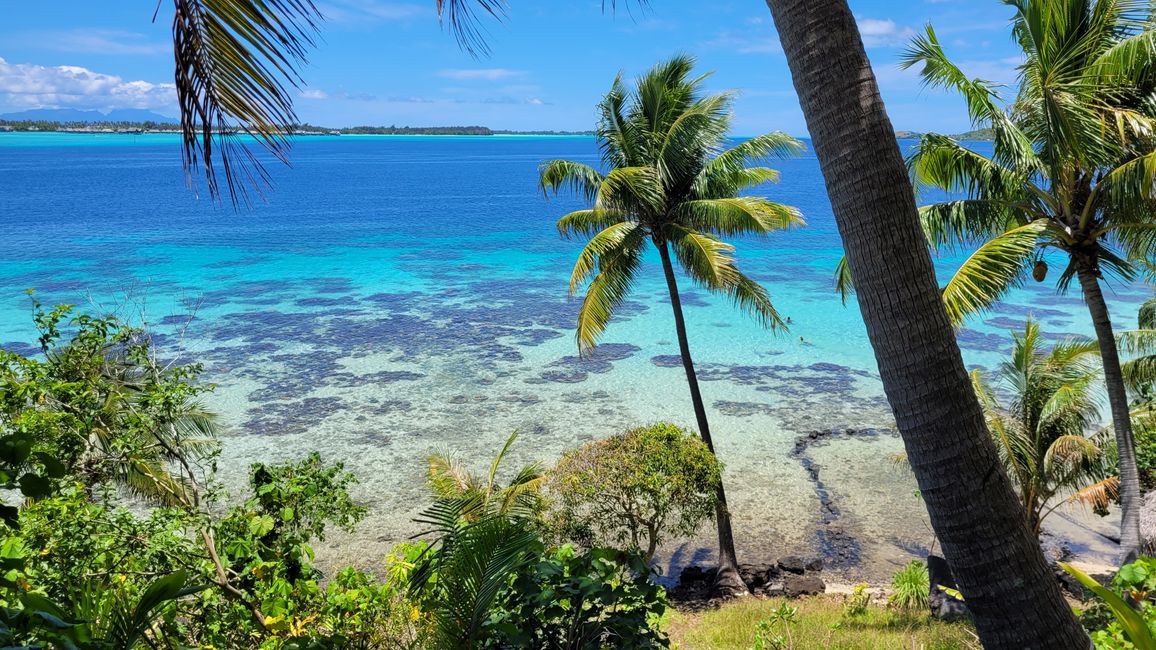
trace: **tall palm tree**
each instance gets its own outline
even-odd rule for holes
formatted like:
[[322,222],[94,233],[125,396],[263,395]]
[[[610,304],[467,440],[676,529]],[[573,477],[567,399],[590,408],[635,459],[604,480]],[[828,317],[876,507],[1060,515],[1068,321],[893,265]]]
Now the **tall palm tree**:
[[825,180],[851,272],[857,284],[856,296],[875,354],[883,384],[931,520],[946,557],[973,614],[982,644],[990,650],[1034,648],[1087,649],[1091,643],[1063,598],[1005,473],[973,390],[939,291],[910,180],[852,13],[845,0],[768,0]]
[[[601,118],[596,131],[607,174],[575,161],[553,160],[541,165],[541,185],[544,191],[568,187],[592,203],[592,207],[565,215],[557,224],[564,237],[590,236],[571,273],[570,292],[575,295],[586,283],[586,293],[579,310],[576,335],[580,353],[589,351],[637,279],[648,243],[657,248],[669,293],[682,360],[701,437],[713,454],[714,446],[690,351],[674,265],[674,259],[693,282],[708,290],[725,295],[767,327],[777,331],[786,328],[765,289],[738,270],[733,256],[734,246],[719,239],[724,236],[763,235],[803,224],[798,210],[760,197],[740,196],[741,191],[779,178],[775,170],[750,164],[799,152],[803,144],[781,132],[761,135],[723,150],[731,120],[732,93],[705,95],[701,87],[708,75],[691,77],[695,60],[679,55],[644,74],[630,93],[619,76],[599,107]],[[745,592],[739,573],[724,491],[720,483],[718,490],[719,569],[715,585],[723,592]]]
[[931,27],[914,40],[901,65],[921,65],[924,83],[953,90],[965,97],[973,123],[994,129],[994,154],[989,158],[942,135],[926,135],[908,159],[915,182],[962,194],[967,197],[926,207],[920,212],[931,244],[944,249],[982,243],[944,287],[944,300],[954,321],[987,307],[1032,273],[1041,282],[1047,274],[1044,250],[1060,250],[1068,260],[1056,284],[1064,291],[1074,277],[1079,281],[1099,342],[1120,462],[1121,549],[1127,562],[1138,552],[1140,494],[1128,401],[1110,316],[1100,285],[1105,271],[1130,280],[1136,275],[1131,259],[1147,257],[1156,241],[1156,195],[1152,179],[1156,169],[1156,99],[1144,92],[1156,78],[1156,34],[1150,21],[1151,3],[1110,0],[1004,0],[1016,9],[1011,28],[1025,58],[1019,69],[1019,92],[1010,108],[1004,108],[993,84],[968,77],[947,58]]
[[1043,520],[1059,506],[1068,503],[1079,502],[1104,510],[1116,493],[1119,478],[1113,475],[1106,431],[1090,436],[1086,433],[1099,422],[1097,397],[1093,389],[1099,378],[1097,363],[1098,347],[1095,342],[1075,339],[1058,343],[1049,350],[1043,349],[1039,324],[1030,320],[1022,333],[1013,333],[1014,345],[1010,359],[1002,363],[996,375],[998,383],[992,386],[981,369],[972,371],[973,384],[986,413],[988,424],[1009,475],[1014,483],[1034,533],[1039,536]]

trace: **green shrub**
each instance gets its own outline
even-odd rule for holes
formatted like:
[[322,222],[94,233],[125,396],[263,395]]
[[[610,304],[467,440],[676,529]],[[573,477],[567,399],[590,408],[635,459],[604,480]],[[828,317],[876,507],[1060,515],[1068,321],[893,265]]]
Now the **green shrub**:
[[640,554],[595,548],[578,555],[570,545],[549,549],[542,538],[541,501],[537,493],[541,477],[534,465],[523,467],[505,487],[495,482],[499,467],[515,438],[511,436],[497,455],[485,477],[474,476],[444,455],[433,456],[428,479],[436,500],[417,520],[430,527],[431,543],[409,563],[400,563],[401,571],[410,575],[410,596],[430,621],[433,648],[534,647],[580,650],[608,647],[666,647],[668,643],[656,624],[666,605],[664,589],[650,582],[651,571]]
[[572,546],[565,545],[545,552],[536,563],[521,571],[500,597],[491,617],[490,625],[495,632],[487,644],[493,647],[554,648],[560,650],[593,650],[603,648],[665,648],[670,644],[658,626],[658,620],[666,608],[665,590],[650,581],[651,571],[640,553],[597,548],[578,554]]
[[660,543],[669,536],[687,536],[693,534],[703,522],[714,515],[722,467],[698,437],[672,424],[660,423],[618,434],[606,439],[585,444],[564,454],[551,474],[549,486],[555,501],[550,519],[560,536],[587,545],[626,544],[633,548],[644,549],[644,555],[649,561]]
[[889,598],[889,603],[896,607],[907,610],[926,610],[929,606],[929,575],[927,566],[923,561],[913,560],[894,574],[892,580],[892,594]]
[[[1081,620],[1090,633],[1097,650],[1147,650],[1156,649],[1156,572],[1156,558],[1142,557],[1134,562],[1121,567],[1113,579],[1110,591],[1072,566],[1060,563],[1062,567],[1076,578],[1099,599],[1095,604],[1081,613]],[[1131,599],[1135,606],[1125,600],[1125,596]]]

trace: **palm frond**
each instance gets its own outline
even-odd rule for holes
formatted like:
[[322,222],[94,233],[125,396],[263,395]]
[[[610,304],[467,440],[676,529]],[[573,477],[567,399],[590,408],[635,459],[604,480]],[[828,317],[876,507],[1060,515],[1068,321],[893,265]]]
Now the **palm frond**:
[[290,92],[302,82],[296,68],[305,61],[307,49],[312,46],[320,15],[312,0],[174,0],[173,33],[176,65],[175,80],[181,115],[183,161],[189,173],[201,166],[212,198],[221,196],[218,164],[234,206],[245,196],[249,188],[261,192],[271,181],[258,156],[236,137],[237,130],[254,139],[265,151],[284,162],[291,143],[286,134],[297,121]]
[[564,186],[574,193],[589,202],[593,202],[604,179],[602,174],[588,165],[566,160],[550,160],[541,164],[539,168],[539,186],[545,196],[550,190],[556,193]]
[[844,306],[848,299],[855,291],[854,284],[848,260],[845,254],[839,260],[836,266],[834,277],[834,285],[836,290],[839,294]]
[[1041,220],[1032,222],[1009,231],[987,242],[973,253],[959,268],[942,291],[945,307],[953,323],[960,324],[969,315],[987,309],[1007,291],[1022,282],[1040,235],[1047,225]]
[[617,167],[611,170],[600,185],[595,202],[595,209],[611,210],[634,214],[651,214],[663,212],[664,189],[658,172],[652,167]]
[[481,21],[483,14],[497,20],[504,19],[506,7],[506,0],[436,0],[437,13],[443,24],[447,24],[461,47],[474,57],[489,55],[489,48]]
[[726,198],[690,200],[679,204],[675,212],[676,219],[690,229],[721,236],[748,235],[766,235],[776,231],[804,226],[805,222],[798,209],[757,197],[739,196]]
[[580,354],[584,354],[593,348],[612,317],[615,309],[624,301],[635,281],[637,272],[641,264],[641,251],[644,240],[641,229],[635,229],[624,241],[622,245],[601,255],[599,261],[598,272],[588,286],[586,294],[579,309],[576,334]]
[[[636,223],[629,221],[621,221],[610,225],[595,235],[586,245],[576,261],[572,271],[569,290],[571,295],[576,294],[581,286],[595,270],[602,259],[607,256],[619,254],[621,248],[631,242],[638,243],[637,233],[641,231]],[[561,220],[558,227],[562,228]]]
[[744,141],[719,154],[707,163],[699,173],[692,188],[693,196],[697,198],[712,198],[730,195],[744,188],[767,182],[777,182],[777,174],[765,174],[761,179],[746,172],[751,164],[757,164],[774,159],[783,159],[795,156],[804,149],[804,143],[780,131],[757,136]]
[[668,232],[669,240],[682,267],[695,282],[711,290],[721,290],[733,284],[737,270],[734,266],[734,259],[731,255],[735,250],[734,246],[709,235],[678,225],[671,225]]
[[628,218],[627,214],[620,211],[599,209],[576,210],[565,215],[557,222],[557,229],[562,236],[568,239],[581,236],[590,237],[612,226],[622,223]]
[[943,202],[919,207],[919,213],[924,232],[931,246],[940,250],[957,250],[961,247],[983,241],[1005,232],[1017,223],[1018,210],[1003,200],[966,199]]
[[1119,476],[1113,476],[1092,484],[1077,491],[1067,498],[1067,503],[1079,504],[1094,511],[1102,512],[1108,509],[1112,503],[1118,502],[1119,496]]
[[996,85],[986,80],[969,78],[954,64],[948,59],[932,27],[928,25],[924,33],[915,37],[900,58],[900,67],[905,69],[922,64],[920,74],[925,85],[953,90],[964,97],[972,122],[977,126],[990,126],[994,132],[997,152],[1001,160],[1018,170],[1041,170],[1042,165],[1032,145],[1032,141],[1011,119],[1001,107],[1002,100],[998,93]]

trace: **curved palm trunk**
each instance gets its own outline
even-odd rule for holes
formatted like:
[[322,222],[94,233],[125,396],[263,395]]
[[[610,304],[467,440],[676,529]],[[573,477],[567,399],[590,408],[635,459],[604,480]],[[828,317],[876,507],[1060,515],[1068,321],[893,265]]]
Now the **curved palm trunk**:
[[1121,550],[1124,564],[1135,560],[1140,551],[1140,519],[1141,499],[1135,448],[1128,403],[1117,347],[1108,309],[1100,287],[1094,264],[1091,260],[1077,261],[1077,273],[1094,326],[1101,354],[1105,381],[1113,420],[1113,425],[1118,451],[1119,479],[1119,495],[1121,503]]
[[1024,509],[1007,479],[970,382],[940,295],[906,169],[847,0],[768,0],[825,180],[856,287],[858,300],[883,383],[936,534],[976,622],[985,649],[1088,649],[1092,645],[1065,601],[1026,520]]
[[[681,358],[688,382],[700,436],[713,455],[715,452],[704,405],[693,364],[675,275],[666,241],[658,244],[660,255],[673,310]],[[717,492],[716,518],[719,543],[719,564],[715,582],[716,590],[729,595],[743,594],[748,591],[739,574],[729,511],[727,507],[724,488],[720,480]]]

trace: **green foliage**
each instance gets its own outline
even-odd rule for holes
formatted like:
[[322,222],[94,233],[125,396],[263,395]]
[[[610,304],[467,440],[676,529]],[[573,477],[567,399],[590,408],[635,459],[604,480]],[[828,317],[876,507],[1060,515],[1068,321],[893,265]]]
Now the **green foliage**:
[[31,496],[44,497],[53,482],[67,475],[91,486],[110,481],[150,500],[169,505],[191,502],[197,462],[211,458],[216,451],[214,419],[197,400],[214,386],[195,383],[202,369],[198,364],[162,364],[156,357],[148,334],[114,319],[77,314],[67,304],[46,312],[34,300],[34,313],[43,359],[27,358],[0,349],[0,453],[6,453],[6,464],[0,470],[9,480],[24,471],[18,482]]
[[913,560],[893,575],[892,582],[892,588],[893,592],[889,598],[889,604],[904,610],[917,611],[926,610],[929,606],[929,592],[930,586],[928,568],[924,562],[917,560]]
[[437,499],[417,520],[429,526],[432,543],[411,563],[409,596],[431,621],[432,646],[439,648],[495,647],[597,648],[618,646],[618,639],[640,647],[665,647],[665,639],[653,625],[666,606],[663,590],[649,582],[650,572],[641,556],[596,548],[577,556],[571,547],[548,549],[541,539],[539,483],[537,471],[532,465],[519,471],[511,485],[502,489],[495,480],[501,463],[514,439],[512,435],[491,465],[487,478],[480,479],[438,456],[431,464],[430,485]]
[[[1156,561],[1151,558],[1142,558],[1121,568],[1113,580],[1112,589],[1107,589],[1092,578],[1071,565],[1060,563],[1061,567],[1075,578],[1111,610],[1116,619],[1102,627],[1095,625],[1091,635],[1097,649],[1117,649],[1156,650],[1156,611],[1151,596],[1151,591],[1156,585]],[[1100,618],[1083,616],[1082,620],[1086,626]],[[1123,598],[1125,594],[1138,604],[1136,608]]]
[[1013,32],[1024,54],[1015,101],[1006,101],[991,82],[969,78],[949,60],[932,27],[915,38],[903,58],[903,67],[919,66],[926,84],[952,90],[963,96],[974,124],[991,129],[995,150],[989,159],[946,135],[925,134],[908,161],[916,183],[966,197],[920,209],[928,239],[935,248],[982,247],[956,273],[945,290],[945,301],[954,320],[987,308],[1010,288],[1023,282],[1046,248],[1066,253],[1069,263],[1057,282],[1063,290],[1079,270],[1110,271],[1130,279],[1135,273],[1134,261],[1147,258],[1153,246],[1153,171],[1156,167],[1153,136],[1156,107],[1148,98],[1152,82],[1151,50],[1156,37],[1150,21],[1138,19],[1132,4],[1089,0],[1062,2],[1030,0],[1014,3]]
[[871,600],[871,596],[866,583],[859,583],[853,586],[852,593],[845,598],[844,603],[844,619],[854,619],[859,618],[866,614]]
[[553,525],[562,536],[589,543],[623,543],[643,551],[649,561],[659,544],[669,536],[690,536],[706,520],[714,515],[721,474],[720,462],[695,435],[669,423],[658,423],[585,444],[564,454],[551,474],[549,486],[555,501],[551,517]]
[[758,622],[755,627],[754,641],[750,650],[788,650],[794,648],[792,636],[792,627],[798,623],[798,609],[783,602],[776,609],[771,611],[767,618]]
[[502,448],[492,461],[486,475],[480,476],[471,473],[459,459],[445,453],[433,454],[428,459],[427,484],[436,497],[444,499],[457,499],[476,500],[480,502],[480,511],[485,511],[493,507],[504,513],[519,511],[535,517],[543,507],[540,490],[545,480],[538,465],[532,464],[521,468],[505,487],[498,482],[498,472],[505,457],[518,435],[515,431],[507,439]]
[[1014,344],[1011,357],[1000,365],[997,390],[990,387],[979,370],[972,372],[973,383],[1001,458],[1027,513],[1029,525],[1038,536],[1043,520],[1056,508],[1066,503],[1081,502],[1103,512],[1117,496],[1118,479],[1115,475],[1110,432],[1106,431],[1090,436],[1084,434],[1099,422],[1098,397],[1094,390],[1099,377],[1097,345],[1092,341],[1066,340],[1044,350],[1038,323],[1029,320],[1023,333],[1013,333]]
[[657,620],[666,608],[665,590],[650,581],[651,572],[646,562],[637,552],[625,553],[612,549],[596,548],[580,554],[569,545],[546,551],[536,563],[520,571],[499,598],[488,625],[495,631],[487,642],[487,646],[507,648],[514,647],[575,650],[606,648],[668,648],[668,641],[657,625]]
[[734,247],[719,238],[741,235],[763,236],[803,224],[797,209],[762,198],[742,195],[742,191],[778,179],[778,172],[758,165],[770,159],[791,156],[802,149],[802,143],[780,132],[758,136],[724,150],[731,121],[732,94],[706,95],[701,91],[706,76],[692,77],[694,59],[679,56],[658,65],[638,79],[632,91],[618,78],[599,106],[601,118],[596,131],[606,172],[573,161],[551,160],[540,167],[540,184],[544,192],[569,189],[593,204],[590,209],[574,211],[558,220],[561,234],[591,238],[575,263],[569,290],[576,295],[585,284],[586,293],[578,313],[577,340],[581,351],[592,348],[635,282],[644,248],[652,242],[667,261],[672,247],[676,260],[697,285],[725,296],[764,325],[777,329],[785,326],[764,288],[740,272],[733,257]]

